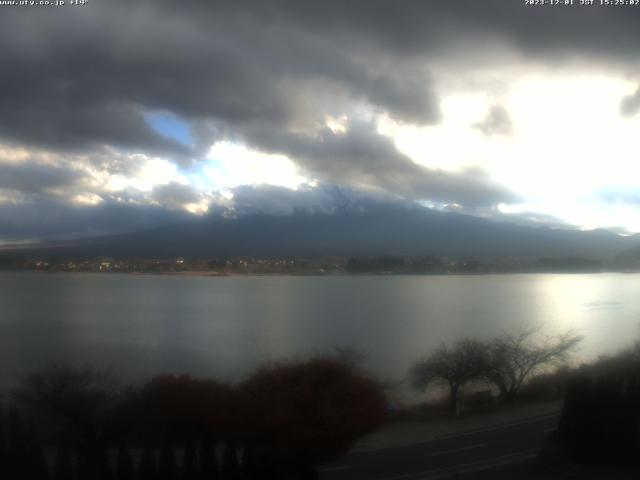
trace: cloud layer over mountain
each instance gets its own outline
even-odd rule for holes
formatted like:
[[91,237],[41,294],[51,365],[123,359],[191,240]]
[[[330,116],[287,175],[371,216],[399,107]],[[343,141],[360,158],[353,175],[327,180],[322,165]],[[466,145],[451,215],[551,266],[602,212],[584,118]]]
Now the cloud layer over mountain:
[[[125,231],[213,211],[253,209],[264,204],[266,210],[293,211],[300,198],[321,198],[330,207],[329,191],[354,191],[485,212],[522,201],[523,192],[491,174],[483,163],[468,157],[460,168],[438,166],[438,158],[417,161],[381,126],[385,121],[401,128],[437,128],[443,121],[442,98],[450,89],[469,84],[498,98],[514,70],[574,65],[585,71],[614,71],[631,79],[638,77],[640,9],[526,7],[520,2],[489,0],[434,1],[332,0],[313,2],[286,0],[181,2],[164,0],[91,2],[83,7],[1,8],[0,31],[0,239]],[[248,185],[215,183],[218,158],[210,159],[211,146],[226,141],[260,154],[284,157],[299,179],[298,192],[283,197],[281,189],[271,189],[274,196],[247,207]],[[517,129],[507,108],[493,99],[485,115],[471,126],[490,141],[509,136]],[[184,125],[187,139],[155,126],[150,120],[163,114]],[[625,118],[638,111],[637,93],[631,93],[616,106]],[[312,193],[320,185],[328,188]]]

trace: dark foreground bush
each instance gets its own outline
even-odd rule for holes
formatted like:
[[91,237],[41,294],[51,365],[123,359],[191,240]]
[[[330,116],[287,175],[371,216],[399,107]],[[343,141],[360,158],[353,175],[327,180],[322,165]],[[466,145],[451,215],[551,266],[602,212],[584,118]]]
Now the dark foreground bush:
[[384,418],[386,402],[382,389],[378,384],[360,374],[351,366],[343,362],[330,359],[314,359],[303,363],[281,364],[260,370],[240,387],[246,413],[245,426],[248,447],[254,463],[259,468],[266,468],[264,464],[296,464],[304,468],[314,468],[318,463],[332,459],[346,452],[355,441],[375,428]]
[[573,461],[585,464],[616,465],[640,465],[640,362],[626,354],[602,362],[596,365],[582,369],[570,377],[558,432],[559,443]]
[[563,398],[566,394],[566,389],[572,370],[568,367],[564,366],[554,371],[540,374],[535,376],[527,383],[522,388],[520,394],[520,399],[526,401],[543,401]]
[[[140,387],[120,388],[111,377],[95,370],[57,367],[30,376],[13,396],[16,413],[0,415],[0,479],[7,471],[12,474],[7,478],[85,480],[172,479],[221,478],[227,480],[309,479],[317,477],[316,465],[344,453],[358,438],[372,430],[383,420],[386,402],[380,386],[360,373],[347,361],[317,358],[306,362],[284,363],[260,370],[239,387],[187,376],[158,376]],[[43,455],[44,450],[50,450],[53,463],[46,467]]]
[[207,379],[198,379],[187,376],[162,375],[154,378],[143,386],[137,395],[139,413],[138,429],[143,438],[167,439],[180,442],[210,440],[212,435],[223,440],[237,432],[237,418],[242,413],[238,411],[238,393],[232,386]]

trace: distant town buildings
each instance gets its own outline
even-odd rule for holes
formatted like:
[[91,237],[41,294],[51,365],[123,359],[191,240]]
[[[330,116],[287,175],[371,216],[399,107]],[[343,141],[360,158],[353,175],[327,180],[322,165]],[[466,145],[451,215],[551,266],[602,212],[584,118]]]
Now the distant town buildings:
[[304,275],[361,274],[469,274],[535,272],[593,272],[621,270],[629,271],[630,265],[607,264],[598,259],[580,258],[529,258],[525,259],[511,258],[486,259],[470,258],[449,258],[429,256],[368,255],[363,256],[303,258],[274,258],[245,256],[241,257],[204,259],[179,256],[172,258],[97,258],[89,259],[67,258],[44,258],[0,257],[0,268],[5,269],[51,272],[143,273],[227,275],[236,274],[281,274]]

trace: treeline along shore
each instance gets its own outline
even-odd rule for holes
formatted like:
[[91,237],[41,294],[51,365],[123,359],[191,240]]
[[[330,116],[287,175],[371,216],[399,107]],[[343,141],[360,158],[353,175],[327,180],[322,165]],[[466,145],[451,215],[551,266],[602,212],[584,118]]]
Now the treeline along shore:
[[9,271],[13,270],[51,272],[148,273],[164,273],[194,275],[245,275],[276,274],[299,275],[370,274],[479,274],[502,273],[589,273],[612,272],[640,272],[640,261],[628,258],[618,258],[607,260],[583,257],[492,258],[386,255],[363,255],[298,258],[279,258],[246,256],[242,257],[205,259],[178,256],[166,258],[59,257],[53,254],[36,256],[0,253],[0,269]]

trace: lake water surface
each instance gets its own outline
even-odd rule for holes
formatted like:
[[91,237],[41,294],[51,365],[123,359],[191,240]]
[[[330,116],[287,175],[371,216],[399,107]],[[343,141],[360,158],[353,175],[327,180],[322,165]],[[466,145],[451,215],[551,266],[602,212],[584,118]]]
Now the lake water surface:
[[444,343],[466,336],[483,338],[517,329],[522,324],[543,324],[545,334],[571,329],[586,337],[578,354],[586,359],[630,345],[640,334],[640,274],[431,276],[203,277],[102,274],[52,274],[4,272],[0,274],[0,384],[9,385],[26,372],[51,364],[92,364],[110,368],[133,382],[160,372],[215,376],[227,380],[239,380],[260,363],[289,357],[331,352],[335,346],[350,346],[367,353],[366,366],[382,378],[402,379],[413,361]]

